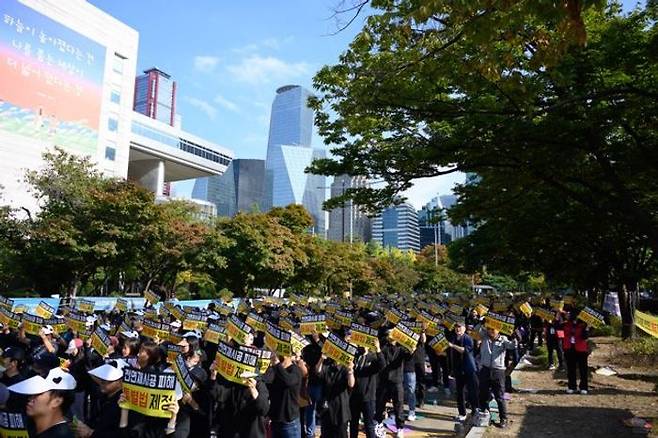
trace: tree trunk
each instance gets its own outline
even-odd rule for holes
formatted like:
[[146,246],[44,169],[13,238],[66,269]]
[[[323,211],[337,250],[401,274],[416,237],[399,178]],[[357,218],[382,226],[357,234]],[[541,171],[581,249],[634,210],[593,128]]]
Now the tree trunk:
[[636,333],[634,321],[635,321],[635,312],[638,296],[637,283],[626,283],[622,285],[619,295],[619,301],[622,320],[622,339],[631,339],[635,337]]

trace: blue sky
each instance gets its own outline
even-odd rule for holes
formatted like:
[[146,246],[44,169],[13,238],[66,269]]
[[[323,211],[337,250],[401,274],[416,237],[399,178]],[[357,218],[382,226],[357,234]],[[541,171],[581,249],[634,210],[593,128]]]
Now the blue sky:
[[[155,65],[173,76],[177,83],[177,112],[182,115],[184,129],[233,150],[237,158],[265,158],[271,104],[278,86],[294,83],[311,88],[313,74],[325,64],[333,64],[362,26],[364,18],[359,18],[347,29],[336,34],[339,24],[331,15],[342,0],[250,0],[246,1],[206,0],[183,1],[179,0],[89,0],[92,4],[136,29],[140,33],[138,72]],[[405,195],[418,208],[438,193],[447,194],[455,182],[463,182],[463,174],[421,180]],[[189,196],[191,183],[182,183],[175,187],[176,195]],[[322,146],[320,139],[316,134],[314,144]],[[624,0],[626,6],[634,5],[635,1]]]

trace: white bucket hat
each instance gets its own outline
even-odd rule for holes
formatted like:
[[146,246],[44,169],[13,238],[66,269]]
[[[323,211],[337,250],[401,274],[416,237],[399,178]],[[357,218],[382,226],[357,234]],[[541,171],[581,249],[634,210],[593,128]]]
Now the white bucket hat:
[[100,366],[89,371],[89,374],[103,380],[108,381],[115,381],[119,380],[123,378],[123,368],[124,368],[130,365],[122,359],[116,359],[108,362]]
[[73,376],[65,371],[61,367],[51,369],[46,378],[39,376],[35,376],[11,386],[8,389],[13,392],[28,395],[37,395],[52,390],[74,390],[76,387],[76,381]]
[[135,331],[122,331],[121,334],[127,338],[131,339],[135,339],[139,338],[139,334]]

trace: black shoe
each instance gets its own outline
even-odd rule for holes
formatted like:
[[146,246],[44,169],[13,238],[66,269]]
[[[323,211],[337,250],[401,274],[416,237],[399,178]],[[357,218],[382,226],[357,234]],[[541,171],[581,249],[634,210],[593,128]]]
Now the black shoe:
[[502,429],[506,429],[508,426],[508,420],[505,419],[500,421],[498,427]]

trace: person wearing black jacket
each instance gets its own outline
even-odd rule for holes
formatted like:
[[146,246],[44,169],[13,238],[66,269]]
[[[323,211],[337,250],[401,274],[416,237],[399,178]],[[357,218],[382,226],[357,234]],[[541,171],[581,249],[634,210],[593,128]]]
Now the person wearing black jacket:
[[314,370],[321,357],[322,344],[321,339],[319,334],[315,333],[311,335],[310,343],[301,350],[301,355],[309,370],[307,386],[307,392],[310,404],[304,408],[304,428],[302,436],[306,438],[312,438],[315,436],[317,403],[321,399],[322,393],[322,385]]
[[375,438],[375,423],[374,418],[375,412],[376,394],[378,382],[378,374],[385,368],[386,362],[379,343],[378,339],[375,340],[375,352],[367,352],[361,347],[355,358],[355,367],[354,372],[356,380],[356,384],[350,396],[350,410],[351,414],[350,431],[350,438],[357,438],[359,429],[359,419],[362,414],[365,428],[366,438]]
[[245,437],[256,438],[261,438],[265,436],[265,426],[264,419],[270,408],[269,396],[267,387],[261,379],[247,379],[247,386],[232,382],[217,374],[216,368],[212,366],[210,376],[210,395],[215,404],[214,428],[218,436],[229,438],[241,438]]
[[272,362],[265,374],[263,379],[268,388],[270,399],[269,417],[272,423],[272,438],[301,438],[300,409],[298,399],[302,382],[302,371],[290,356],[278,356],[272,353]]
[[329,359],[324,354],[316,366],[315,371],[322,385],[323,400],[326,405],[321,414],[321,438],[348,438],[348,423],[351,417],[350,411],[348,390],[351,390],[355,386],[354,365],[352,361],[347,367],[337,364],[333,359]]
[[386,366],[379,375],[380,379],[377,389],[376,411],[375,420],[377,421],[376,430],[378,436],[384,428],[383,423],[386,404],[392,398],[395,414],[395,420],[398,437],[403,437],[404,420],[403,413],[404,394],[403,385],[403,369],[404,361],[410,358],[411,354],[389,337],[390,331],[387,334],[386,342],[382,347],[382,352],[386,361]]

